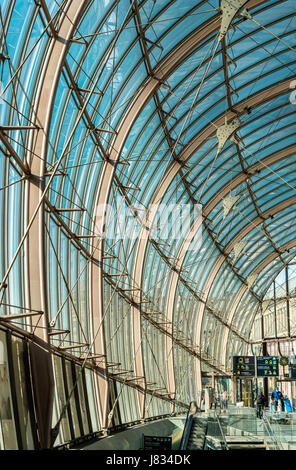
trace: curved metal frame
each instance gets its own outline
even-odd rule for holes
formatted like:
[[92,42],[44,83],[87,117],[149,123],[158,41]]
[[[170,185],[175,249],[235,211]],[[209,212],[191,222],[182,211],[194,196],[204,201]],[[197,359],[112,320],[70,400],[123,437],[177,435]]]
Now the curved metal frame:
[[[27,308],[37,308],[44,312],[40,337],[49,342],[48,329],[45,246],[45,205],[50,206],[49,200],[44,200],[45,178],[49,136],[54,103],[58,85],[63,68],[67,71],[78,106],[77,115],[81,112],[90,129],[94,130],[94,119],[96,110],[90,115],[77,91],[75,79],[67,62],[67,54],[78,23],[88,6],[87,1],[71,0],[62,12],[57,30],[49,23],[51,37],[39,80],[39,86],[34,106],[34,123],[36,127],[32,132],[29,142],[30,157],[26,163],[19,160],[16,152],[10,149],[17,163],[26,175],[25,190],[25,218],[27,225],[35,217],[25,241],[26,290],[25,303]],[[148,67],[149,75],[127,108],[106,150],[97,134],[92,131],[92,137],[99,150],[104,162],[95,197],[95,215],[91,233],[103,233],[106,220],[104,209],[109,202],[112,186],[117,177],[115,172],[125,143],[136,120],[152,96],[157,96],[157,112],[164,117],[157,91],[162,83],[176,70],[200,43],[219,31],[223,17],[218,14],[199,27],[173,48],[157,67],[153,70],[149,61],[149,52],[145,42],[145,28],[141,28],[138,5],[136,1],[134,16],[138,18],[139,37],[131,43],[118,65],[118,69],[136,40],[140,41]],[[182,174],[184,185],[190,200],[194,203],[194,198],[181,170],[189,159],[223,124],[245,114],[249,108],[255,108],[271,99],[289,92],[291,80],[283,80],[260,91],[236,105],[231,102],[231,87],[228,79],[225,36],[222,41],[225,75],[229,109],[196,134],[176,158],[174,147],[165,119],[160,120],[174,160],[150,199],[156,211],[176,176]],[[137,403],[140,418],[145,419],[145,394],[142,390],[146,389],[145,369],[142,345],[142,332],[143,298],[141,288],[143,282],[145,258],[149,244],[149,226],[142,230],[137,246],[131,275],[133,291],[131,295],[132,347],[134,354],[134,374],[138,378]],[[106,350],[104,328],[104,306],[103,281],[106,274],[103,269],[105,244],[103,238],[99,238],[88,269],[90,281],[89,301],[91,314],[92,353],[106,357]],[[239,231],[223,249],[219,249],[219,255],[207,278],[204,288],[205,302],[197,304],[196,325],[193,336],[193,343],[200,347],[203,321],[210,291],[224,261],[229,264],[228,257],[235,243],[240,240],[266,217],[277,213],[296,201],[294,196],[274,206],[265,213],[257,213],[257,217]],[[221,188],[203,208],[203,217],[206,224],[207,218],[225,196],[256,172],[295,153],[292,146],[274,153],[254,164],[245,172],[243,166],[241,172]],[[166,317],[168,322],[173,325],[177,289],[189,241],[184,239],[177,251],[178,266],[170,267],[166,305]],[[230,264],[232,274],[240,280],[241,286],[234,298],[222,339],[222,353],[226,364],[227,345],[231,331],[235,332],[232,321],[247,286]],[[176,391],[176,380],[172,350],[174,342],[169,333],[165,338],[166,373],[168,394],[173,399]],[[105,362],[105,372],[98,381],[96,391],[100,407],[100,418],[103,428],[107,428],[108,398],[108,368]],[[273,245],[275,251],[264,259],[252,272],[265,267],[280,254]],[[200,358],[193,357],[198,380],[197,388],[202,389]],[[265,4],[264,0],[241,1],[249,10]],[[74,240],[78,249],[82,249],[87,257],[90,253],[76,236]],[[51,21],[45,2],[41,1],[47,21]],[[296,241],[292,240],[280,248],[295,247]],[[10,147],[1,130],[0,137],[5,146]],[[71,228],[64,223],[64,228],[73,239]],[[87,58],[89,43],[82,56]],[[31,319],[31,331],[37,324]],[[35,209],[42,202],[36,216]],[[59,215],[51,208],[58,221]],[[206,225],[207,232],[211,236],[210,228]],[[119,188],[124,192],[124,185]],[[152,213],[150,224],[154,218]]]

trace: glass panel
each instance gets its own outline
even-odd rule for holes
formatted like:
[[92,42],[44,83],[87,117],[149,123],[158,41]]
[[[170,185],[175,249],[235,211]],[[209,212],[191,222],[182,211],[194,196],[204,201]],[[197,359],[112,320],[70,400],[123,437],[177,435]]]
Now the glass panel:
[[75,438],[80,436],[81,435],[79,425],[78,417],[75,398],[74,387],[72,372],[71,362],[67,360],[65,362],[68,391],[68,398],[70,395],[69,403],[70,401],[70,408],[73,422],[74,436]]
[[12,402],[10,379],[8,365],[8,361],[6,340],[6,336],[5,332],[0,330],[0,416],[2,431],[4,449],[9,450],[14,450],[18,449]]
[[91,420],[92,424],[92,428],[94,432],[100,429],[100,426],[98,413],[96,400],[94,392],[94,387],[93,380],[95,379],[94,374],[92,371],[86,368],[85,371],[86,388],[87,388],[88,399],[90,411]]
[[83,385],[83,381],[82,370],[81,366],[75,365],[76,378],[77,382],[77,387],[79,399],[80,408],[82,421],[83,424],[84,434],[89,434],[90,430],[88,422],[86,403]]
[[117,400],[118,394],[117,385],[115,381],[111,380],[109,384],[109,406],[110,414],[112,415],[112,419],[111,424],[109,420],[109,427],[114,425],[115,426],[116,426],[122,423],[122,420],[121,411],[118,405],[118,398]]
[[26,372],[24,362],[25,346],[22,339],[12,336],[12,350],[14,366],[15,384],[16,388],[15,390],[17,399],[20,427],[22,437],[23,449],[25,450],[30,449],[34,449],[33,433],[31,425],[30,412],[34,412],[34,410],[29,410],[29,404],[27,392],[27,381],[30,381],[30,377],[26,375]]
[[[66,399],[65,392],[63,376],[62,363],[62,359],[58,356],[54,356],[53,360],[54,364],[55,386],[55,397],[53,423],[53,428],[59,419],[62,412],[66,403]],[[69,424],[67,411],[62,415],[60,430],[57,440],[56,439],[55,446],[59,443],[70,441],[71,437]]]

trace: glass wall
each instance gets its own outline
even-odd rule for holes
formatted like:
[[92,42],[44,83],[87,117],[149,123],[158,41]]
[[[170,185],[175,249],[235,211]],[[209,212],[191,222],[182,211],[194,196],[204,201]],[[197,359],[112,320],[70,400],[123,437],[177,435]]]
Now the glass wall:
[[12,450],[18,449],[18,443],[12,398],[10,374],[7,349],[6,332],[0,330],[0,402],[0,439],[1,449]]
[[261,314],[263,319],[263,334],[265,339],[277,337],[278,338],[294,337],[296,333],[296,313],[295,302],[296,270],[295,259],[293,259],[286,268],[284,268],[274,279],[271,275],[264,299],[262,303],[262,309],[259,309],[257,315],[257,320],[259,324],[261,321]]
[[60,420],[60,424],[58,436],[56,442],[57,445],[71,440],[71,436],[69,418],[66,405],[66,397],[64,383],[62,363],[62,358],[58,356],[53,356],[54,366],[53,368],[55,376],[55,399],[54,403],[53,424],[54,428]]
[[53,359],[55,378],[55,399],[53,419],[53,428],[57,427],[58,436],[54,445],[59,445],[70,441],[76,438],[87,435],[100,430],[97,405],[95,401],[94,388],[94,381],[95,371],[85,368],[69,360],[53,354]]
[[100,429],[98,410],[98,406],[96,402],[96,398],[94,388],[95,387],[94,380],[94,375],[91,370],[86,368],[84,372],[85,373],[84,380],[86,393],[89,399],[89,410],[90,414],[91,422],[90,426],[92,430]]
[[19,428],[22,448],[26,450],[34,449],[36,447],[38,440],[36,427],[34,419],[32,392],[30,377],[28,352],[26,340],[20,338],[9,334],[9,339],[11,342],[11,347],[13,363],[13,377],[17,408],[17,413],[19,420]]
[[55,380],[55,394],[54,409],[52,425],[53,428],[57,427],[57,437],[55,442],[55,446],[63,444],[81,436],[90,434],[100,430],[100,425],[96,400],[94,390],[95,371],[87,368],[83,368],[78,364],[57,355],[53,355],[53,361]]
[[[40,437],[38,433],[38,415],[35,404],[35,391],[33,385],[34,370],[31,366],[28,339],[3,328],[0,332],[0,450],[32,450],[40,448]],[[95,433],[101,430],[96,391],[96,370],[87,366],[83,366],[77,362],[52,351],[51,358],[54,382],[54,395],[52,419],[52,446],[56,447],[70,442],[75,439]],[[123,424],[137,421],[141,418],[137,397],[137,390],[126,384],[110,379],[109,386],[109,428]],[[151,417],[171,413],[170,404],[166,401],[148,394],[146,400],[145,417]]]
[[[27,346],[27,339],[13,334],[8,330],[0,329],[0,449],[11,450],[23,449],[30,450],[39,448],[39,438],[37,430],[37,424],[38,418],[35,413],[34,392],[32,385],[32,371],[30,365],[30,357]],[[54,447],[69,442],[74,439],[100,430],[98,411],[94,390],[95,371],[82,366],[57,354],[52,354],[52,363],[54,374],[54,401],[52,421]]]

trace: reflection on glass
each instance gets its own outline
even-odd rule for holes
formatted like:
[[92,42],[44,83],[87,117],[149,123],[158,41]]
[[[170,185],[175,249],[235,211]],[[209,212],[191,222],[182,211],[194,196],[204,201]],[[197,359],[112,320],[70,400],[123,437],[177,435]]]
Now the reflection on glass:
[[8,364],[7,349],[6,344],[6,336],[5,332],[0,330],[0,418],[2,430],[3,442],[4,448],[7,450],[14,450],[18,449],[17,439],[13,413],[11,393],[9,373]]
[[68,397],[70,396],[69,400],[72,418],[73,423],[74,435],[75,438],[80,436],[80,432],[78,416],[75,399],[75,395],[74,384],[72,375],[72,371],[71,362],[67,360],[65,362],[66,370],[66,374],[68,390]]
[[[54,363],[55,385],[55,412],[53,418],[53,427],[55,426],[60,417],[66,403],[64,384],[62,370],[62,364],[60,356],[54,356]],[[71,440],[71,437],[69,425],[67,412],[64,412],[61,419],[60,432],[55,444],[56,445],[61,442],[66,442]]]
[[[24,364],[24,344],[22,339],[12,336],[12,350],[14,365],[14,370],[16,390],[17,402],[22,440],[24,450],[30,449],[34,449],[34,444],[31,423],[30,417],[30,413],[28,401],[26,384],[26,374]],[[29,377],[27,379],[30,380]]]
[[98,417],[97,406],[94,391],[93,383],[94,373],[89,369],[85,368],[85,373],[87,392],[89,403],[92,426],[93,431],[96,431],[100,429],[99,419]]
[[77,382],[77,388],[78,392],[80,409],[84,432],[84,434],[89,434],[90,430],[88,422],[87,413],[86,403],[83,386],[82,377],[82,370],[81,366],[75,365],[76,378]]

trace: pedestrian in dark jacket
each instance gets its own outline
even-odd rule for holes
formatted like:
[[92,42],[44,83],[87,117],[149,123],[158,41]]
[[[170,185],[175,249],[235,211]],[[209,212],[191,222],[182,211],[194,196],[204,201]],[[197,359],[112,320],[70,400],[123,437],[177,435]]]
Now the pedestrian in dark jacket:
[[262,390],[257,398],[257,417],[261,419],[262,419],[263,415],[263,411],[265,407],[266,403],[266,400],[264,395]]

